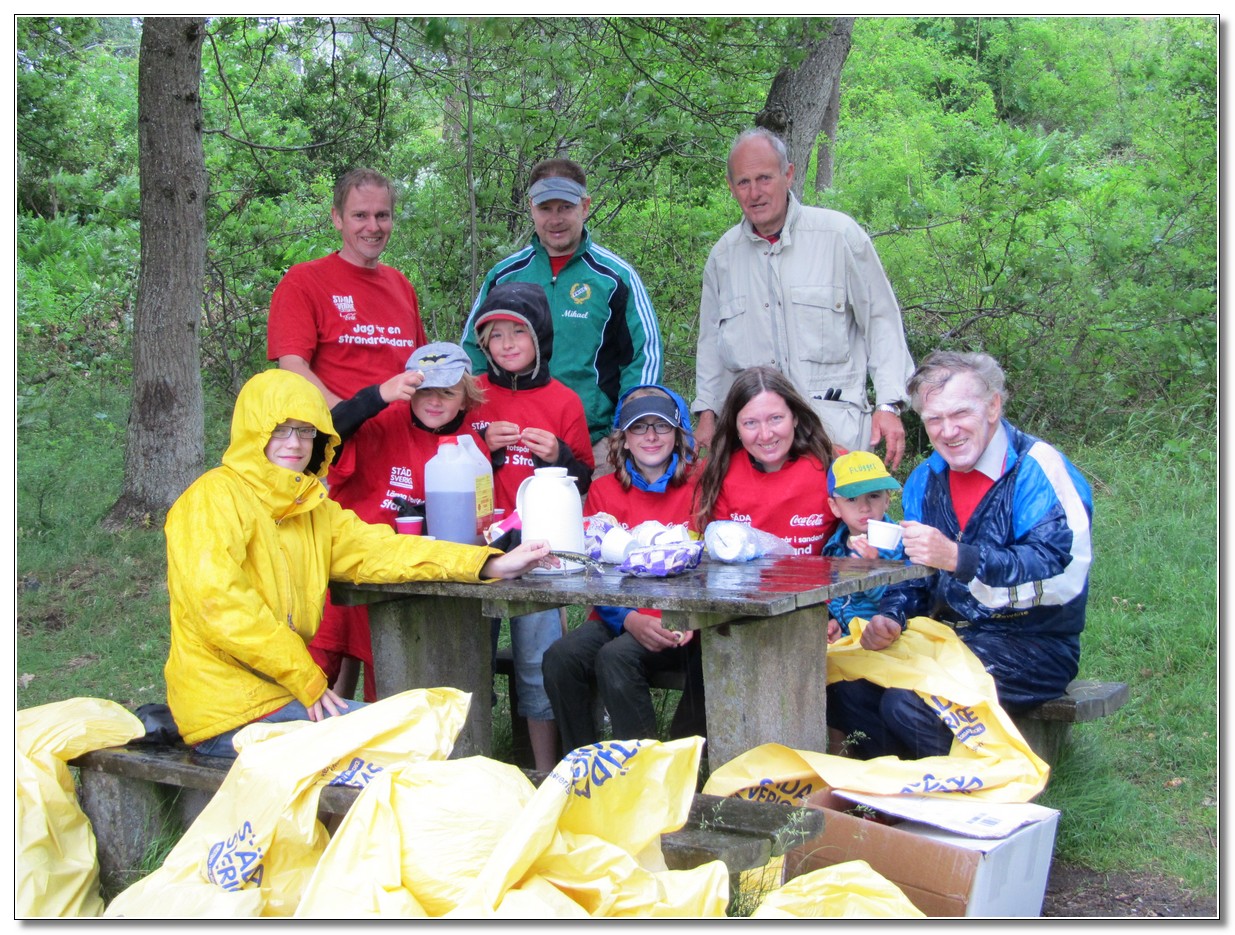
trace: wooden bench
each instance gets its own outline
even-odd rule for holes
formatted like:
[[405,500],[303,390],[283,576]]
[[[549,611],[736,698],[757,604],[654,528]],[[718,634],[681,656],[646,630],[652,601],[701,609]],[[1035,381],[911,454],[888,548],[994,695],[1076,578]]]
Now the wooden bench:
[[1129,695],[1127,683],[1077,679],[1070,683],[1064,696],[1023,713],[1013,716],[1013,720],[1034,752],[1051,766],[1055,765],[1069,735],[1072,724],[1095,720],[1113,713],[1127,702]]
[[[105,895],[113,896],[142,876],[140,868],[156,840],[179,839],[219,787],[234,761],[195,754],[185,745],[134,744],[91,752],[69,763],[79,771],[82,808],[91,821],[98,844],[100,873]],[[766,865],[769,860],[822,833],[824,813],[819,810],[695,794],[687,824],[680,830],[662,835],[662,851],[669,869],[689,869],[714,860],[723,860],[731,873],[731,893],[737,893],[737,873]],[[346,812],[361,790],[327,786],[320,791],[319,814],[323,821]],[[524,770],[534,783],[539,784],[548,774]]]
[[[494,664],[494,675],[506,678],[509,703],[512,743],[511,762],[529,770],[534,764],[526,720],[518,714],[518,690],[515,676],[512,649],[508,646],[498,649]],[[664,670],[652,673],[650,683],[653,688],[682,691],[685,687],[685,672],[671,670]],[[596,699],[597,716],[602,716],[603,710]]]

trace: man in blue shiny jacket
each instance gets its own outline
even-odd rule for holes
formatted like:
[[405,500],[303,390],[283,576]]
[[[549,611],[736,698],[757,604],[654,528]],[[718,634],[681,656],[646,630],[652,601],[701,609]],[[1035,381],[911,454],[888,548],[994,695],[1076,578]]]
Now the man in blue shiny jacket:
[[[909,560],[938,569],[935,574],[889,588],[861,637],[863,648],[879,651],[898,639],[911,617],[924,616],[950,624],[993,677],[1003,709],[1014,714],[1060,696],[1077,673],[1091,559],[1092,495],[1084,476],[1058,450],[1003,420],[1004,373],[992,357],[978,353],[934,352],[918,368],[908,383],[913,408],[921,417],[935,452],[911,474],[904,488],[903,544]],[[863,759],[890,754],[910,758],[948,754],[953,739],[949,728],[915,691],[884,688],[861,680],[833,683],[828,694],[828,723],[851,737],[853,754]]]

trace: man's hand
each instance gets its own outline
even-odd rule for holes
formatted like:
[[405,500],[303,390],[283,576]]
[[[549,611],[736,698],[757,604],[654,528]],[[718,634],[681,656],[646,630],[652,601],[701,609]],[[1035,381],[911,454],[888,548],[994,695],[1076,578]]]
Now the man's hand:
[[883,440],[886,446],[884,461],[890,471],[895,471],[901,462],[905,447],[905,430],[899,416],[876,408],[872,415],[871,445],[872,449]]
[[958,544],[935,528],[918,522],[905,520],[901,524],[905,555],[914,563],[952,572],[957,568]]
[[710,410],[705,410],[698,413],[694,433],[697,449],[710,448],[714,437],[716,426],[716,413]]
[[690,642],[694,631],[672,631],[664,628],[661,619],[648,614],[633,611],[628,613],[622,626],[646,649],[652,652],[658,652],[665,649],[683,646]]
[[875,651],[881,650],[889,646],[901,636],[902,629],[899,623],[891,618],[881,615],[875,615],[868,622],[861,632],[860,645],[865,649]]
[[827,642],[830,644],[836,642],[843,634],[839,622],[834,618],[829,618],[827,629]]
[[348,709],[348,703],[328,687],[319,699],[307,709],[309,720],[316,722],[342,713]]
[[479,577],[483,579],[512,579],[520,576],[538,565],[548,568],[560,566],[560,561],[555,557],[550,555],[550,543],[546,540],[526,541],[508,553],[491,556],[482,566]]
[[521,433],[520,438],[524,445],[535,455],[542,460],[551,464],[559,461],[560,447],[556,434],[542,429],[525,427]]
[[418,387],[424,382],[424,374],[420,371],[405,371],[400,372],[383,383],[379,387],[379,393],[383,401],[389,404],[401,400],[411,401]]

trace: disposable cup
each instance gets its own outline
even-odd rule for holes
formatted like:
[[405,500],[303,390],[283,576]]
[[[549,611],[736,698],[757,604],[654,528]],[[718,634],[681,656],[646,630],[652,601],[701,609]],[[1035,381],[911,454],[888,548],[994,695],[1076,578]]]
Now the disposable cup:
[[395,521],[397,531],[402,534],[421,535],[423,531],[423,517],[415,516],[409,516],[407,517],[397,517]]
[[603,562],[614,564],[620,564],[625,561],[627,556],[638,544],[634,538],[623,528],[615,526],[606,533],[600,542],[601,558]]
[[867,540],[873,546],[880,549],[889,549],[894,548],[900,543],[902,536],[902,528],[897,524],[874,520],[869,520],[867,527]]

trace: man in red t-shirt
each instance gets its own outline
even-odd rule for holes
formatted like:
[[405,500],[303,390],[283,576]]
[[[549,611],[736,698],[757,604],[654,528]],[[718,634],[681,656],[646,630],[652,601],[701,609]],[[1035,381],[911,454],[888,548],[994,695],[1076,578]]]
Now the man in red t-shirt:
[[[395,194],[391,181],[373,170],[360,168],[346,173],[336,183],[331,218],[343,241],[340,249],[324,257],[295,265],[287,272],[273,293],[268,323],[268,359],[277,361],[280,368],[301,374],[320,389],[330,407],[373,384],[404,372],[404,364],[415,348],[428,343],[412,284],[399,271],[378,262],[392,232]],[[413,387],[402,389],[398,399],[410,399]]]

